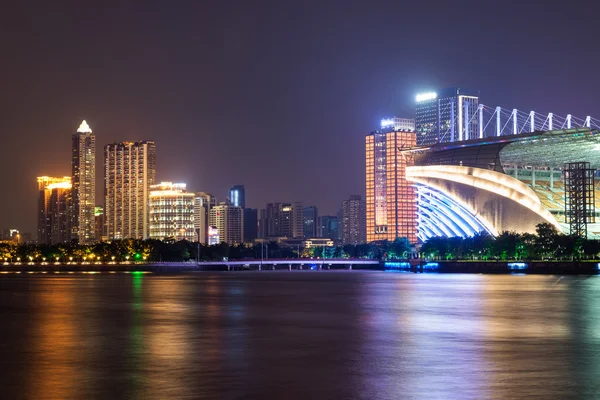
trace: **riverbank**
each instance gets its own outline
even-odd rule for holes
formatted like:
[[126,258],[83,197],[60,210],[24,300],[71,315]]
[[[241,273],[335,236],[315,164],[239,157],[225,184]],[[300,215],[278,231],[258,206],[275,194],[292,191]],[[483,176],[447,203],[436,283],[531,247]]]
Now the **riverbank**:
[[310,271],[333,270],[359,270],[390,271],[420,273],[455,273],[478,274],[512,274],[516,273],[562,275],[599,275],[599,261],[433,261],[425,261],[419,260],[384,262],[368,261],[360,262],[355,260],[350,262],[323,260],[278,260],[261,262],[254,261],[242,262],[238,261],[226,262],[200,262],[136,263],[99,264],[95,263],[70,263],[66,264],[56,263],[17,263],[0,265],[0,273],[154,273],[169,273],[217,271],[254,271],[295,270]]

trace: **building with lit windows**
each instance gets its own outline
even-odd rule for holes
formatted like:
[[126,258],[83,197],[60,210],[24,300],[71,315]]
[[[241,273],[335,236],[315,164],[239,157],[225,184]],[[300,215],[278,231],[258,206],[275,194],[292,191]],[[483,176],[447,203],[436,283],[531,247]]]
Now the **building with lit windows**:
[[391,118],[386,118],[381,120],[381,129],[392,129],[396,131],[412,132],[415,131],[415,119],[405,118],[393,117]]
[[339,239],[338,220],[338,216],[322,216],[318,218],[319,223],[318,224],[318,228],[317,237],[322,238],[329,238],[333,240]]
[[194,209],[195,193],[188,193],[186,190],[186,184],[180,183],[163,182],[150,187],[149,201],[150,217],[150,238],[162,240],[167,238],[177,240],[175,241],[185,240],[193,242],[197,240],[197,236],[194,228]]
[[451,88],[435,92],[421,93],[416,96],[416,111],[415,126],[417,134],[416,143],[420,146],[426,146],[438,143],[452,142],[473,139],[477,137],[479,122],[477,115],[479,104],[478,92],[461,88]]
[[209,243],[209,234],[210,230],[209,223],[209,213],[211,208],[217,205],[215,196],[205,192],[198,192],[195,194],[194,205],[194,229],[197,236],[199,235],[200,243],[206,244]]
[[91,243],[95,241],[95,225],[94,212],[96,204],[95,199],[95,137],[85,119],[80,125],[76,132],[72,136],[72,206],[71,223],[72,235],[77,239],[79,243]]
[[384,240],[393,241],[397,238],[406,237],[412,244],[417,242],[417,216],[416,191],[412,183],[408,181],[405,176],[406,167],[412,164],[412,160],[400,153],[397,149],[406,148],[413,148],[416,144],[416,134],[413,132],[397,131],[392,128],[373,132],[366,136],[366,238],[367,242]]
[[353,195],[347,200],[343,200],[340,212],[340,217],[341,233],[340,237],[342,244],[362,244],[366,242],[366,211],[365,202],[360,195]]
[[259,236],[262,238],[285,237],[294,238],[300,238],[304,237],[304,208],[302,202],[286,203],[274,202],[276,203],[267,203],[265,208],[260,211],[259,232]]
[[101,206],[95,206],[95,241],[99,243],[106,240],[105,227],[104,212],[104,208]]
[[303,211],[304,225],[304,230],[303,228],[305,238],[318,238],[318,211],[316,206],[305,206]]
[[209,212],[209,227],[217,227],[218,235],[220,241],[231,245],[243,243],[244,239],[243,234],[243,228],[244,224],[243,215],[243,209],[226,203],[222,203],[211,208]]
[[154,141],[143,141],[141,142],[125,142],[106,145],[104,149],[105,173],[105,215],[106,233],[109,240],[130,238],[135,239],[147,239],[149,235],[150,222],[149,203],[150,186],[155,183],[155,166],[156,150]]
[[237,207],[245,208],[246,205],[245,200],[245,190],[244,185],[235,185],[230,189],[229,194],[229,199],[232,205],[236,206]]
[[43,176],[37,178],[38,190],[38,237],[37,239],[39,244],[57,244],[71,241],[72,237],[71,220],[72,206],[71,202],[72,188],[71,177],[61,177],[63,178]]

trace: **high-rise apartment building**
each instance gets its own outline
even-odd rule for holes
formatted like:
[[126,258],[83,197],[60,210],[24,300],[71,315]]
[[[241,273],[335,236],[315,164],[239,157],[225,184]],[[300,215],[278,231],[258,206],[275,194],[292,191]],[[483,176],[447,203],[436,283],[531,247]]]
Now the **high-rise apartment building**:
[[95,226],[94,213],[96,204],[95,201],[95,136],[86,121],[84,120],[72,137],[72,207],[71,222],[72,236],[81,243],[92,243],[95,239]]
[[304,227],[303,229],[305,238],[316,238],[318,229],[318,211],[316,206],[306,206],[303,210],[303,219]]
[[341,237],[342,244],[361,244],[366,242],[366,212],[365,201],[361,199],[361,195],[352,195],[349,200],[343,200],[340,212]]
[[322,238],[329,238],[335,240],[339,239],[338,220],[338,216],[322,216],[318,218],[318,222],[319,220],[317,237]]
[[195,193],[188,193],[186,190],[186,184],[180,183],[163,182],[150,187],[149,201],[150,217],[150,238],[161,240],[167,238],[178,240],[196,241],[197,237],[194,227],[194,211]]
[[155,166],[156,150],[154,141],[144,141],[140,142],[125,142],[106,145],[104,149],[105,173],[105,221],[108,240],[129,238],[138,239],[145,239],[149,237],[150,218],[149,209],[149,200],[150,186],[155,183]]
[[210,231],[209,220],[209,215],[210,209],[216,205],[216,198],[211,194],[204,192],[199,192],[195,194],[194,205],[194,227],[196,235],[196,241],[199,237],[199,242],[205,244],[209,243],[209,235]]
[[209,226],[217,228],[220,241],[230,244],[230,245],[243,243],[244,239],[243,234],[244,218],[243,209],[226,203],[222,203],[211,208],[209,212]]
[[407,181],[405,175],[406,167],[412,164],[412,159],[402,154],[398,149],[416,146],[415,132],[405,132],[389,129],[385,131],[376,131],[366,136],[366,213],[367,229],[366,238],[367,242],[386,240],[392,241],[399,237],[406,237],[412,244],[417,242],[417,204],[416,191],[412,183]]
[[232,205],[238,207],[245,208],[246,205],[245,200],[245,190],[244,185],[235,185],[230,189],[229,194],[229,199]]
[[478,92],[460,88],[449,88],[439,92],[421,93],[416,96],[416,113],[415,126],[417,134],[416,143],[420,146],[426,146],[439,143],[459,141],[477,138],[479,134],[479,123],[477,112],[479,105]]
[[261,238],[285,237],[294,238],[302,238],[304,235],[304,226],[303,205],[301,202],[287,203],[268,203],[265,208],[261,212],[260,225],[259,223],[260,230],[259,234]]
[[70,177],[64,177],[60,178],[44,176],[37,178],[38,188],[38,244],[57,244],[71,241],[72,237],[71,221],[72,203],[71,205],[72,186]]

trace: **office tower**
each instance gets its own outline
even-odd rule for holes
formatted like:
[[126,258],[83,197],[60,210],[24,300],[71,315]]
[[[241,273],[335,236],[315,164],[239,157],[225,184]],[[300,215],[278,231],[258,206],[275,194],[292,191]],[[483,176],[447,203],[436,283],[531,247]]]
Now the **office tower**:
[[258,234],[258,209],[246,208],[244,210],[244,242],[252,242],[257,238]]
[[104,208],[101,206],[95,206],[95,241],[98,243],[105,241],[106,237],[104,229],[105,227]]
[[195,240],[198,240],[198,235],[200,243],[206,244],[209,243],[209,237],[210,229],[208,221],[209,221],[209,212],[212,207],[216,206],[216,198],[211,194],[204,192],[199,192],[195,194],[194,205],[194,230],[196,234]]
[[305,238],[316,238],[318,229],[318,211],[316,206],[306,206],[303,210],[303,219],[304,227],[303,229]]
[[244,185],[235,185],[230,189],[229,194],[229,198],[232,205],[238,207],[245,208],[245,190]]
[[415,119],[405,118],[393,117],[391,118],[386,118],[381,120],[381,129],[386,129],[391,128],[396,131],[401,131],[410,132],[415,131]]
[[144,141],[140,142],[126,142],[110,144],[104,147],[105,174],[105,215],[106,233],[109,240],[130,238],[137,239],[147,239],[149,235],[149,197],[150,187],[155,181],[155,166],[156,150],[154,141]]
[[338,216],[322,216],[317,220],[319,221],[318,228],[318,232],[317,237],[322,238],[329,238],[335,240],[339,239],[338,222]]
[[79,243],[92,243],[95,239],[94,217],[95,203],[95,136],[85,120],[84,120],[72,137],[72,205],[71,226],[73,238],[78,240]]
[[54,244],[68,242],[72,239],[72,234],[71,223],[72,217],[71,213],[72,207],[71,201],[72,189],[71,177],[65,177],[59,178],[45,176],[37,178],[38,188],[38,244]]
[[376,131],[366,136],[366,211],[367,231],[366,238],[367,242],[386,240],[392,241],[399,237],[406,237],[412,244],[417,242],[417,201],[416,190],[412,183],[407,181],[405,177],[406,166],[412,165],[412,158],[403,154],[399,149],[403,148],[414,147],[416,143],[415,132],[408,132],[390,130]]
[[150,216],[150,238],[162,240],[166,238],[178,240],[196,241],[197,237],[194,227],[194,212],[195,194],[186,192],[186,183],[180,183],[162,182],[162,183],[150,186],[149,202]]
[[226,203],[222,203],[211,208],[209,212],[209,226],[218,228],[217,229],[220,241],[231,245],[236,244],[240,244],[244,242],[243,233],[243,228],[244,224],[243,217],[243,209]]
[[415,124],[417,135],[416,144],[420,146],[426,146],[438,143],[451,142],[479,138],[479,124],[477,113],[479,105],[478,92],[460,88],[450,88],[439,92],[421,93],[416,96],[416,115]]
[[260,233],[262,238],[284,237],[295,238],[302,238],[304,234],[304,229],[303,206],[301,202],[287,203],[278,203],[267,203],[265,209],[261,210]]
[[341,210],[340,208],[341,231],[341,240],[343,244],[361,244],[366,242],[366,218],[365,201],[362,200],[360,195],[352,195],[349,200],[343,200]]

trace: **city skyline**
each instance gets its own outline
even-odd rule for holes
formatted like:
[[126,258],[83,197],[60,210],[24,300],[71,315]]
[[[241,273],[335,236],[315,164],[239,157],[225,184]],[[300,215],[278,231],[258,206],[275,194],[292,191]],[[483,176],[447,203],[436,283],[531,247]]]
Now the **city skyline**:
[[[197,189],[217,194],[220,199],[233,184],[243,183],[248,191],[248,207],[259,208],[267,202],[291,200],[317,205],[323,215],[336,213],[339,200],[354,194],[364,194],[363,136],[377,127],[382,117],[413,115],[415,93],[453,86],[476,87],[484,103],[563,114],[597,115],[598,103],[593,94],[600,88],[592,70],[573,60],[587,53],[592,65],[598,55],[581,49],[594,48],[592,13],[579,3],[566,9],[553,5],[520,4],[517,16],[507,1],[490,14],[475,5],[462,8],[440,2],[434,7],[416,4],[407,9],[391,2],[364,3],[352,0],[344,7],[274,4],[263,2],[241,5],[232,11],[225,5],[178,5],[170,9],[174,22],[159,23],[161,8],[124,5],[117,10],[103,3],[92,9],[74,4],[56,14],[43,2],[36,4],[40,12],[32,13],[33,6],[17,5],[4,27],[18,41],[7,47],[5,62],[0,68],[4,76],[10,76],[2,103],[0,133],[11,140],[0,151],[0,163],[8,186],[16,188],[13,198],[0,200],[0,225],[35,232],[35,184],[22,184],[39,175],[68,176],[69,134],[86,118],[97,135],[97,149],[116,141],[154,139],[160,147],[157,160],[157,181],[175,179]],[[547,21],[577,16],[578,29],[571,31],[543,29]],[[398,32],[395,15],[403,15],[403,32],[420,32],[415,37]],[[559,46],[562,54],[550,64],[538,68]],[[458,17],[479,22],[477,26],[451,23]],[[443,33],[452,27],[455,41],[442,41]],[[512,16],[514,29],[508,30],[502,20]],[[214,169],[225,157],[230,163],[229,168]],[[233,29],[222,22],[241,21]],[[97,175],[96,188],[102,188],[102,178]],[[314,179],[325,169],[325,179]],[[31,25],[44,35],[32,34]],[[40,18],[47,11],[53,19]],[[269,163],[261,161],[268,153]]]

